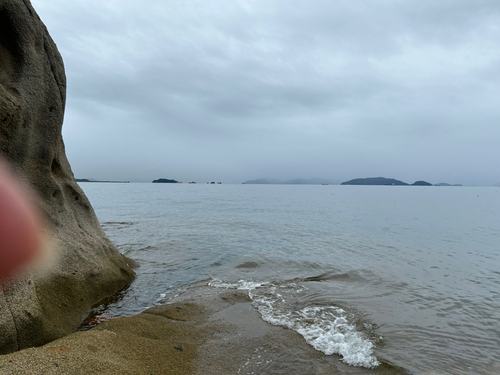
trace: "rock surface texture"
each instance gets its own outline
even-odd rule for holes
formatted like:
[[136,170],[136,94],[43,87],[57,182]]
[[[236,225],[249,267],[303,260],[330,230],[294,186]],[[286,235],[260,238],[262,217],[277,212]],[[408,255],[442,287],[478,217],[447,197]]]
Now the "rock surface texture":
[[77,328],[92,306],[123,288],[132,281],[134,274],[125,260],[105,235],[86,196],[76,183],[66,156],[61,133],[66,95],[66,81],[62,59],[46,28],[28,0],[0,0],[0,153],[30,188],[46,220],[52,246],[56,254],[48,270],[28,273],[0,287],[0,354],[42,344],[67,334]]

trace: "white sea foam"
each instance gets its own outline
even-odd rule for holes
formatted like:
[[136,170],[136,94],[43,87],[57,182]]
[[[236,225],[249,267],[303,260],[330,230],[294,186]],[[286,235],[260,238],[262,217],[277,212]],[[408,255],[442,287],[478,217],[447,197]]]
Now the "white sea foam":
[[[344,362],[354,366],[360,366],[371,368],[378,366],[379,363],[373,354],[374,344],[365,338],[360,332],[356,331],[355,326],[346,319],[345,310],[331,306],[329,307],[306,307],[298,312],[299,319],[292,320],[292,324],[297,328],[293,328],[304,337],[308,343],[312,345],[315,349],[323,352],[328,355],[336,353],[342,355]],[[312,324],[307,323],[312,320]]]
[[230,283],[215,279],[208,284],[214,287],[232,289],[241,289],[248,290],[250,297],[264,320],[271,324],[285,327],[295,331],[302,335],[311,346],[327,355],[338,354],[342,356],[342,360],[349,365],[370,368],[378,366],[379,362],[373,354],[375,346],[362,332],[357,331],[353,320],[344,309],[334,306],[314,306],[298,307],[294,305],[294,295],[307,289],[303,286],[295,282],[279,283],[258,282],[241,280],[234,283]]
[[214,278],[207,285],[218,288],[232,289],[247,290],[252,290],[256,288],[268,285],[270,283],[264,282],[259,282],[240,280],[237,282],[225,282],[221,280]]

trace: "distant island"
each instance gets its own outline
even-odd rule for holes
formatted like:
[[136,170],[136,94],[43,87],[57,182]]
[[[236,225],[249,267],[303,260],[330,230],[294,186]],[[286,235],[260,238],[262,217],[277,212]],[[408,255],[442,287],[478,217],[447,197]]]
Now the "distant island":
[[370,178],[359,178],[344,182],[341,183],[341,185],[373,185],[396,186],[434,186],[430,183],[425,181],[417,181],[411,185],[405,182],[398,180],[390,178],[378,177],[374,177]]
[[396,185],[403,185],[408,186],[409,184],[396,179],[380,177],[375,177],[371,178],[359,178],[351,180],[344,182],[341,183],[341,185]]
[[130,181],[120,181],[104,180],[86,179],[81,179],[75,178],[76,182],[83,182],[100,183],[130,183]]
[[443,183],[444,182],[433,185],[435,186],[464,186],[460,184],[455,184]]
[[417,181],[410,185],[415,186],[434,186],[430,183],[425,181]]
[[301,184],[318,185],[327,184],[338,185],[340,182],[332,180],[317,178],[313,178],[307,179],[298,178],[290,180],[282,181],[283,180],[264,178],[260,178],[262,179],[249,180],[242,183],[243,184],[292,184],[297,185]]
[[171,179],[159,178],[161,179],[153,180],[152,183],[181,183],[175,180]]

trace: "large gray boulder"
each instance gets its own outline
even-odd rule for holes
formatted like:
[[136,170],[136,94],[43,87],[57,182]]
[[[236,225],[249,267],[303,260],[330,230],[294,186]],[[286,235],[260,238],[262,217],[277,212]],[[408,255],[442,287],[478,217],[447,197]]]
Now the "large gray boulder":
[[123,288],[132,281],[134,274],[125,260],[105,235],[86,196],[76,183],[66,156],[61,133],[65,103],[66,83],[63,61],[47,30],[28,0],[0,0],[0,153],[32,190],[47,221],[52,245],[57,252],[48,271],[32,271],[0,287],[0,353],[6,353],[32,346],[36,346],[65,335],[77,328],[93,305]]

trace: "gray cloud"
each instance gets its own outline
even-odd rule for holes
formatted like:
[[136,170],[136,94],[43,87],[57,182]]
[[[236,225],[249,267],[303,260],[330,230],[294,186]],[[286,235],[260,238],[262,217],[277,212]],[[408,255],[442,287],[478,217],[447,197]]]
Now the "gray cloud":
[[260,0],[170,1],[150,0],[146,6],[137,0],[109,1],[32,0],[33,4],[47,25],[64,58],[68,77],[68,99],[64,135],[68,155],[76,176],[113,179],[144,180],[162,177],[181,179],[239,181],[266,176],[280,178],[308,177],[349,178],[380,175],[408,180],[427,179],[432,182],[473,183],[481,184],[498,182],[499,109],[499,77],[500,4],[496,1],[377,1],[265,1]]

